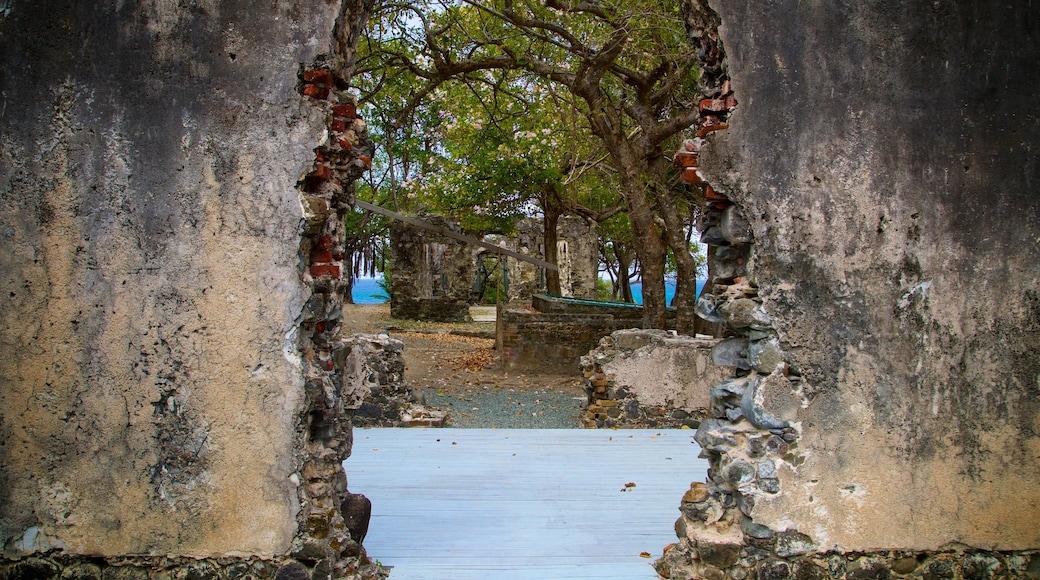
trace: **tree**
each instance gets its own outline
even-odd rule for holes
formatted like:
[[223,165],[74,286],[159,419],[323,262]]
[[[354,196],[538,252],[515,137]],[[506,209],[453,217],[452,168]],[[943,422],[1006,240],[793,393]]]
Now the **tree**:
[[[392,37],[409,48],[388,51],[377,58],[380,67],[394,67],[413,79],[403,116],[445,85],[491,71],[511,80],[498,84],[510,91],[539,79],[572,96],[572,104],[611,161],[625,202],[635,250],[644,276],[644,326],[662,328],[665,324],[664,279],[667,250],[675,255],[682,279],[690,274],[691,257],[686,240],[682,205],[672,192],[673,180],[664,151],[678,145],[678,134],[699,119],[698,102],[709,90],[701,85],[697,64],[702,56],[689,41],[679,12],[652,0],[622,0],[610,3],[552,0],[539,4],[509,0],[467,0],[450,4],[414,4],[412,20],[396,17],[397,31]],[[688,291],[683,293],[678,322],[681,331],[692,328],[693,301]]]
[[[544,217],[545,260],[556,263],[556,226],[563,215],[581,215],[592,222],[604,219],[622,209],[615,189],[604,185],[606,155],[601,151],[574,105],[564,101],[574,96],[558,93],[548,81],[504,69],[476,71],[441,85],[410,105],[401,107],[401,78],[407,78],[406,86],[418,84],[406,68],[391,81],[384,78],[387,67],[379,61],[398,61],[401,52],[385,50],[384,46],[398,46],[407,29],[387,38],[378,24],[361,57],[362,72],[358,76],[365,100],[381,103],[372,133],[383,135],[392,149],[379,157],[378,166],[392,166],[394,156],[404,159],[407,152],[391,150],[411,135],[420,134],[436,142],[420,176],[403,181],[402,188],[411,210],[422,208],[454,218],[471,234],[507,233],[518,218],[528,215],[537,207]],[[548,271],[547,288],[552,293],[560,293],[558,272]],[[398,8],[392,8],[385,18],[395,21]],[[426,141],[411,146],[430,148]]]

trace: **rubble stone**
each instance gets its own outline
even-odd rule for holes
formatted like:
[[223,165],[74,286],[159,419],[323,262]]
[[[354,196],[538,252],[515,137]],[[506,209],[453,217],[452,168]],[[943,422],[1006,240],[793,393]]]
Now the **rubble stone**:
[[582,374],[587,377],[585,384],[587,399],[583,413],[583,424],[610,427],[682,427],[696,427],[707,414],[708,386],[726,373],[711,364],[710,355],[715,340],[687,337],[660,330],[627,329],[614,332],[601,340],[599,346],[581,358]]

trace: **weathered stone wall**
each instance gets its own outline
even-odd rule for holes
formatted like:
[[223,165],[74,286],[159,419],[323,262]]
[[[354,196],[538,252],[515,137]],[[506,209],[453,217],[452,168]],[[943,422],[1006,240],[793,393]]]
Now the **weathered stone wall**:
[[[508,297],[510,302],[530,300],[532,296],[540,292],[544,292],[546,282],[543,269],[532,264],[508,257],[504,257],[507,266],[508,286]],[[527,218],[517,223],[517,232],[506,240],[507,247],[520,253],[542,259],[544,258],[544,238],[542,224],[542,220],[537,218]]]
[[532,368],[576,371],[580,358],[598,343],[601,338],[616,330],[633,326],[629,320],[617,320],[609,314],[548,314],[508,307],[499,309],[497,327],[497,346],[505,369]]
[[719,380],[727,376],[727,370],[713,363],[712,350],[718,340],[684,336],[661,330],[627,329],[617,331],[601,339],[597,347],[581,358],[581,367],[585,380],[586,403],[583,413],[583,425],[588,428],[697,427],[707,415],[709,403],[709,389]]
[[[582,357],[597,345],[602,338],[618,330],[639,327],[643,309],[635,305],[553,297],[545,294],[537,294],[532,297],[532,309],[509,307],[499,309],[496,329],[497,347],[506,368],[545,367],[569,371],[576,369]],[[669,314],[668,325],[674,325],[675,313],[673,309]]]
[[[583,218],[572,216],[563,216],[557,226],[557,251],[562,295],[583,298],[597,298],[596,282],[598,274],[598,237],[595,225],[589,225]],[[506,257],[508,273],[510,301],[527,301],[537,294],[545,291],[546,281],[543,269],[533,264]],[[526,218],[518,224],[516,233],[506,240],[506,247],[523,254],[541,259],[545,258],[544,245],[543,220],[539,218]]]
[[[471,301],[476,279],[476,253],[474,248],[461,241],[401,222],[391,224],[391,248],[392,270],[391,315],[396,318],[444,322],[456,322],[469,320],[468,307]],[[421,216],[422,220],[438,226],[458,231],[457,225],[437,216]]]
[[[0,12],[0,95],[0,282],[4,303],[0,316],[0,539],[6,558],[61,549],[62,557],[148,555],[276,559],[289,553],[302,527],[300,483],[301,455],[306,442],[306,404],[298,328],[311,291],[301,280],[311,242],[300,243],[303,212],[297,179],[312,168],[329,110],[301,94],[300,65],[331,49],[333,22],[341,8],[357,16],[358,3],[282,0],[263,6],[234,0],[107,5],[46,0],[8,2]],[[275,568],[245,564],[245,570],[267,578]]]
[[597,299],[596,281],[598,274],[599,257],[598,238],[595,226],[587,223],[584,219],[574,216],[565,216],[560,219],[557,229],[558,240],[557,254],[560,272],[561,291],[563,296]]
[[[758,561],[759,577],[884,577],[892,573],[934,577],[1015,577],[1040,569],[1036,555],[974,554],[972,550],[1028,551],[1040,548],[1040,488],[1035,484],[1040,446],[1040,200],[1037,189],[1040,97],[1035,92],[1040,34],[1035,7],[963,1],[834,4],[778,2],[763,5],[717,0],[732,82],[740,106],[729,117],[730,130],[714,135],[700,157],[701,172],[748,218],[755,242],[746,263],[748,277],[737,289],[748,288],[764,308],[783,358],[778,378],[767,396],[755,388],[737,407],[764,413],[759,424],[782,419],[772,445],[744,446],[746,419],[741,412],[698,437],[715,448],[713,481],[686,494],[680,552],[704,574]],[[868,558],[812,558],[812,554],[874,553]],[[952,551],[934,558],[921,552]],[[790,566],[776,557],[799,560]]]

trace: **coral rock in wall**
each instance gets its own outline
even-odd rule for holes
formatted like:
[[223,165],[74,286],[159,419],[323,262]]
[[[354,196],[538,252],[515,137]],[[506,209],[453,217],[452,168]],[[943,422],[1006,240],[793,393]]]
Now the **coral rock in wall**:
[[728,130],[708,135],[695,166],[726,208],[703,222],[719,278],[733,276],[697,306],[702,317],[728,324],[736,335],[717,351],[717,362],[735,368],[733,380],[712,389],[712,420],[701,424],[697,437],[713,466],[708,483],[695,482],[681,502],[680,543],[657,563],[662,575],[677,577],[859,578],[872,577],[1027,578],[1040,573],[1040,488],[1035,483],[1039,455],[1040,314],[1040,215],[1035,148],[1039,141],[1036,55],[1040,49],[1035,7],[956,1],[832,5],[778,2],[762,5],[716,0],[729,75],[740,106],[725,119]]
[[[329,101],[340,87],[332,74],[301,78],[308,69],[332,70],[336,59],[316,54],[332,50],[334,19],[349,32],[366,18],[363,1],[278,0],[263,7],[237,0],[104,5],[53,0],[13,1],[0,8],[0,283],[4,303],[0,311],[0,542],[4,558],[29,558],[0,565],[0,576],[44,569],[67,575],[144,570],[209,577],[221,569],[234,576],[273,577],[291,554],[317,571],[362,575],[363,551],[345,541],[323,544],[343,558],[302,551],[304,535],[318,528],[311,500],[320,495],[331,504],[350,498],[341,465],[318,474],[307,455],[319,442],[337,458],[349,453],[349,413],[312,418],[310,352],[325,363],[313,333],[320,322],[324,333],[336,318],[318,290],[339,274],[333,232],[322,230],[349,199],[349,184],[305,198],[295,186],[301,175],[343,175],[341,149],[353,147],[352,168],[363,171],[366,144],[344,103]],[[323,251],[309,233],[311,227],[334,242]],[[328,517],[332,530],[358,518]]]

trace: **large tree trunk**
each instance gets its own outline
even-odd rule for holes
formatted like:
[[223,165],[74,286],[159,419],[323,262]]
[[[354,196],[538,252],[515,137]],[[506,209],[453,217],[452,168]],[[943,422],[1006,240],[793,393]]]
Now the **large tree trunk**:
[[[543,226],[544,257],[545,261],[559,266],[558,259],[558,224],[560,213],[558,209],[551,204],[546,204],[543,208],[544,215]],[[549,294],[558,296],[562,295],[560,276],[559,270],[546,270],[546,289]]]
[[666,255],[666,247],[654,223],[654,216],[646,194],[646,180],[622,171],[621,182],[628,206],[630,223],[632,228],[634,246],[641,265],[642,274],[643,320],[644,328],[666,329],[667,318],[664,279]]
[[695,312],[696,302],[696,284],[697,262],[690,252],[683,228],[684,225],[672,194],[661,186],[654,188],[661,216],[665,223],[664,238],[675,258],[677,269],[677,282],[675,298],[672,305],[676,308],[676,329],[679,333],[691,335],[695,333],[696,316]]
[[630,255],[631,250],[615,242],[615,256],[618,262],[619,272],[617,282],[620,292],[620,299],[625,302],[634,303],[634,298],[632,294],[630,273],[632,262]]

